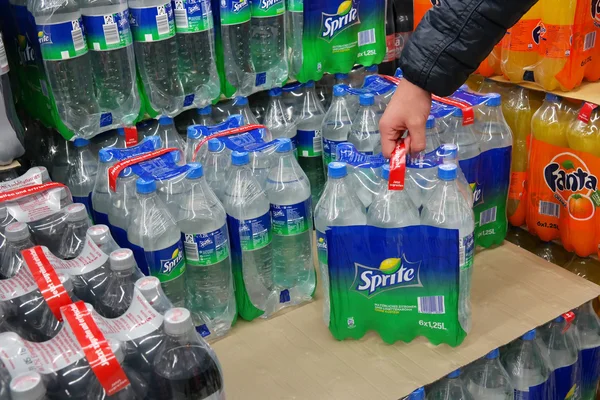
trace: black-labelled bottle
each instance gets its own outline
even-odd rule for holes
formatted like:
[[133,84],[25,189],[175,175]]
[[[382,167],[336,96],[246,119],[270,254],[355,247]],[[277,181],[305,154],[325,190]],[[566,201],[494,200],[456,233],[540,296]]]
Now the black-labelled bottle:
[[3,253],[0,263],[0,279],[5,279],[10,278],[17,274],[22,266],[23,261],[21,251],[34,246],[27,224],[19,222],[14,222],[6,227],[5,231],[6,241],[6,247]]
[[57,256],[63,259],[72,259],[78,256],[84,248],[87,231],[90,227],[91,223],[85,205],[78,203],[69,205],[66,209],[67,213],[67,225],[61,239],[61,244],[59,248]]

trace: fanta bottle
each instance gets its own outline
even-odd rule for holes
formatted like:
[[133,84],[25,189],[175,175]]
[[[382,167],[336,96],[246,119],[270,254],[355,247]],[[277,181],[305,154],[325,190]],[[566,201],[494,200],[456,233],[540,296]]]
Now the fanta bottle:
[[474,91],[478,91],[478,90],[481,86],[483,82],[483,76],[475,73],[470,75],[466,82],[470,90]]
[[521,82],[525,79],[524,75],[528,69],[532,71],[538,60],[538,51],[541,27],[541,23],[542,0],[533,6],[507,33],[503,42],[501,58],[502,60],[502,71],[505,77],[513,82]]
[[488,62],[495,75],[502,75],[502,60],[501,56],[502,50],[502,46],[504,45],[506,38],[506,34],[503,39],[499,43],[495,45],[492,51],[488,57]]

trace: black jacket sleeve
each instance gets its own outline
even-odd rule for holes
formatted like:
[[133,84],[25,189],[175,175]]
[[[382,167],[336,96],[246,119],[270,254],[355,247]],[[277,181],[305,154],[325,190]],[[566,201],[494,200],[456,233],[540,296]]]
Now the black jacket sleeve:
[[400,63],[405,78],[414,84],[432,93],[442,96],[447,96],[453,93],[479,65],[503,37],[507,29],[514,25],[537,0],[438,0],[436,5],[427,13],[417,27],[403,51]]

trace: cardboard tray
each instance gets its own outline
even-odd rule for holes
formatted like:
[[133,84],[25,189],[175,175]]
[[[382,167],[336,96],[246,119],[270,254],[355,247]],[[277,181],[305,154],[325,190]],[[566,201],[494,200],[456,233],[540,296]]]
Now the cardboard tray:
[[408,344],[400,342],[388,346],[373,331],[358,341],[337,341],[331,336],[322,319],[322,298],[320,289],[314,302],[291,309],[285,309],[270,320],[239,321],[228,336],[213,344],[224,371],[225,387],[228,400],[278,399],[313,400],[385,399],[396,400],[410,393],[415,389],[435,381],[454,370],[483,356],[491,350],[506,344],[531,329],[543,324],[557,316],[584,303],[600,294],[600,287],[536,256],[506,241],[503,246],[476,254],[472,288],[473,328],[462,345],[454,349],[446,345],[434,346],[421,337]]
[[[561,96],[581,100],[600,105],[600,81],[596,82],[591,82],[583,81],[581,85],[571,91],[566,92],[559,90],[548,92]],[[491,79],[498,82],[514,84],[538,91],[547,92],[539,85],[533,82],[529,82],[513,83],[501,76],[495,76],[489,79]]]

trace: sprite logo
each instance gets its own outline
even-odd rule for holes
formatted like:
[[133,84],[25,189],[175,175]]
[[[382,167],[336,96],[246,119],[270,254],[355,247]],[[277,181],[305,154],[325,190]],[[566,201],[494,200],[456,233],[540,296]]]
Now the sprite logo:
[[235,13],[236,13],[245,8],[249,6],[248,0],[233,0],[231,4],[231,10]]
[[342,2],[339,6],[336,14],[329,14],[323,13],[322,16],[321,38],[330,42],[339,33],[351,26],[359,23],[358,12],[357,7],[352,0],[347,0]]
[[44,31],[39,31],[38,34],[38,40],[40,44],[47,44],[52,43],[51,37],[43,32]]
[[356,272],[354,281],[351,288],[355,290],[369,298],[388,290],[407,287],[421,287],[423,286],[420,280],[419,273],[420,263],[410,263],[400,258],[389,258],[382,261],[379,268],[372,268],[355,263]]
[[182,249],[178,246],[173,252],[170,258],[165,260],[160,260],[160,273],[167,275],[171,273],[175,268],[179,266],[183,259],[183,254]]
[[277,4],[283,3],[281,2],[284,0],[260,0],[259,8],[265,10],[267,10],[273,6]]

